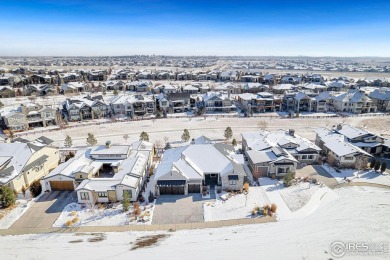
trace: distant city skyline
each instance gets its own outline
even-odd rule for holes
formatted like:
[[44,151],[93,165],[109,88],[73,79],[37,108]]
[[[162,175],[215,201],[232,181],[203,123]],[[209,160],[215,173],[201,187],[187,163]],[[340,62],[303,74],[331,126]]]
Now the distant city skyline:
[[390,1],[329,1],[318,3],[314,1],[241,1],[173,1],[154,0],[110,1],[89,0],[79,1],[71,0],[63,1],[47,0],[29,1],[25,0],[15,1],[4,0],[0,5],[2,12],[0,19],[1,32],[0,37],[0,56],[103,56],[138,55],[211,56],[293,56],[390,57]]

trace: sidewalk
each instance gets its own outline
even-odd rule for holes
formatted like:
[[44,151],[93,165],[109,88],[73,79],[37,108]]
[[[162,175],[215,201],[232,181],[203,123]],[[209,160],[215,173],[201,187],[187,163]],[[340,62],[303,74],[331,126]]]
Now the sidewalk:
[[139,225],[117,226],[98,226],[94,227],[90,226],[69,228],[34,228],[14,229],[10,229],[0,230],[0,235],[17,235],[30,234],[53,233],[65,233],[88,232],[117,232],[140,231],[166,231],[187,230],[194,229],[217,228],[240,225],[258,224],[272,222],[276,222],[276,218],[267,216],[268,217],[257,218],[230,220],[208,222],[194,223],[178,224],[156,225]]

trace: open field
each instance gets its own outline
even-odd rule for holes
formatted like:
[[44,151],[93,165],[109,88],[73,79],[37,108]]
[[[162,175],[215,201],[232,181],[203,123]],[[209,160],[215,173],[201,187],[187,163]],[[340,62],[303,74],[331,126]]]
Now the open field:
[[[331,203],[320,205],[316,211],[304,218],[296,218],[280,222],[209,229],[187,230],[179,230],[175,232],[158,231],[154,232],[90,233],[51,233],[34,235],[0,236],[0,259],[14,258],[23,259],[66,259],[82,255],[84,259],[108,258],[123,259],[133,258],[158,259],[184,258],[189,259],[238,259],[244,256],[250,259],[264,258],[269,259],[334,259],[330,250],[330,245],[336,241],[346,242],[351,241],[380,244],[388,243],[390,221],[388,217],[390,213],[390,208],[388,204],[390,199],[390,192],[380,189],[357,187],[359,188],[343,188],[335,190],[339,196]],[[132,250],[141,238],[165,234],[170,236],[144,247]],[[388,259],[389,253],[377,252],[374,259]],[[352,255],[347,255],[342,259],[357,259]]]
[[[339,118],[304,118],[286,119],[266,117],[262,118],[218,118],[210,115],[206,120],[202,117],[188,118],[172,118],[155,120],[155,123],[151,120],[120,122],[88,126],[82,126],[55,131],[47,132],[41,132],[37,128],[37,133],[27,135],[21,133],[23,138],[33,139],[43,135],[54,140],[56,144],[62,146],[66,135],[70,135],[73,140],[73,146],[85,146],[87,134],[90,132],[94,134],[100,144],[104,143],[109,140],[116,144],[130,144],[133,140],[138,140],[141,132],[144,131],[148,133],[151,142],[160,142],[164,144],[164,138],[168,136],[168,140],[173,146],[181,144],[181,136],[184,129],[188,129],[192,138],[204,135],[212,139],[223,139],[224,130],[229,126],[233,129],[233,137],[240,141],[241,139],[241,133],[259,130],[259,122],[263,121],[267,122],[266,130],[288,129],[292,128],[296,130],[296,133],[310,140],[315,140],[315,135],[314,130],[319,127],[329,127],[343,122],[351,124],[353,126],[363,127],[368,130],[388,138],[390,134],[390,117],[361,117]],[[125,141],[122,136],[126,134],[129,134],[129,140]]]

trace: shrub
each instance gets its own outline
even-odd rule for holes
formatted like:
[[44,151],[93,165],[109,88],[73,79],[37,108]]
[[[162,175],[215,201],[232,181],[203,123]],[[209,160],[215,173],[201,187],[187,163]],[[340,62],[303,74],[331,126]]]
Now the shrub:
[[68,228],[69,227],[73,224],[72,220],[68,220],[65,224]]
[[77,214],[77,212],[76,211],[72,211],[71,214],[71,216],[76,216]]
[[271,179],[275,180],[276,179],[276,175],[274,174],[272,174]]
[[218,186],[216,192],[217,190],[217,192],[219,195],[222,191],[222,187],[220,186]]
[[123,207],[123,211],[127,212],[129,210],[130,206],[130,198],[128,190],[127,192],[124,192],[123,195],[122,205]]
[[138,201],[141,203],[145,202],[145,199],[142,195],[138,197]]
[[78,219],[80,218],[76,217],[72,219],[72,222],[73,224],[78,222],[80,220]]
[[23,184],[22,189],[22,193],[25,198],[26,195],[26,188]]
[[378,159],[378,161],[376,161],[374,168],[376,172],[380,169],[381,165],[381,163]]
[[263,208],[263,214],[264,216],[268,215],[268,205],[264,205]]
[[36,197],[41,194],[42,190],[42,186],[41,185],[40,180],[37,180],[35,181],[31,184],[29,188],[30,192],[33,197]]
[[292,172],[288,172],[284,177],[283,179],[284,183],[285,186],[287,187],[291,186],[291,184],[294,178],[294,174]]
[[387,165],[388,164],[384,161],[385,162],[382,162],[380,170],[382,173],[386,171]]
[[154,195],[152,191],[150,191],[148,197],[148,202],[150,203],[154,202]]
[[252,211],[252,215],[254,216],[258,213],[257,212],[254,208]]
[[375,166],[376,164],[376,159],[373,159],[370,163],[370,165],[369,165],[372,170]]
[[277,209],[277,205],[274,203],[272,203],[271,206],[270,211],[273,213],[275,213]]
[[16,199],[16,197],[12,189],[6,186],[2,186],[4,187],[1,187],[1,194],[0,198],[2,205],[6,208],[15,205]]
[[141,213],[141,211],[140,206],[138,202],[135,202],[133,205],[134,209],[133,212],[135,216],[139,216]]
[[249,190],[249,184],[250,183],[246,182],[244,184],[244,189],[247,193]]

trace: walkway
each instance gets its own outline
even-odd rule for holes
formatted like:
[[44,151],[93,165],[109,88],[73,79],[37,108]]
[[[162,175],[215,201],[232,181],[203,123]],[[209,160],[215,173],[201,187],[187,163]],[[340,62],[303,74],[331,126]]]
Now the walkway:
[[86,227],[64,228],[34,228],[12,229],[6,229],[0,230],[0,235],[14,235],[31,234],[54,233],[60,233],[103,232],[118,232],[141,231],[166,231],[187,230],[194,229],[217,228],[241,225],[258,224],[272,222],[276,222],[276,218],[267,216],[267,217],[258,218],[254,218],[231,220],[208,222],[195,223],[177,224],[153,225],[139,225],[117,226],[98,226],[94,227],[90,226]]

